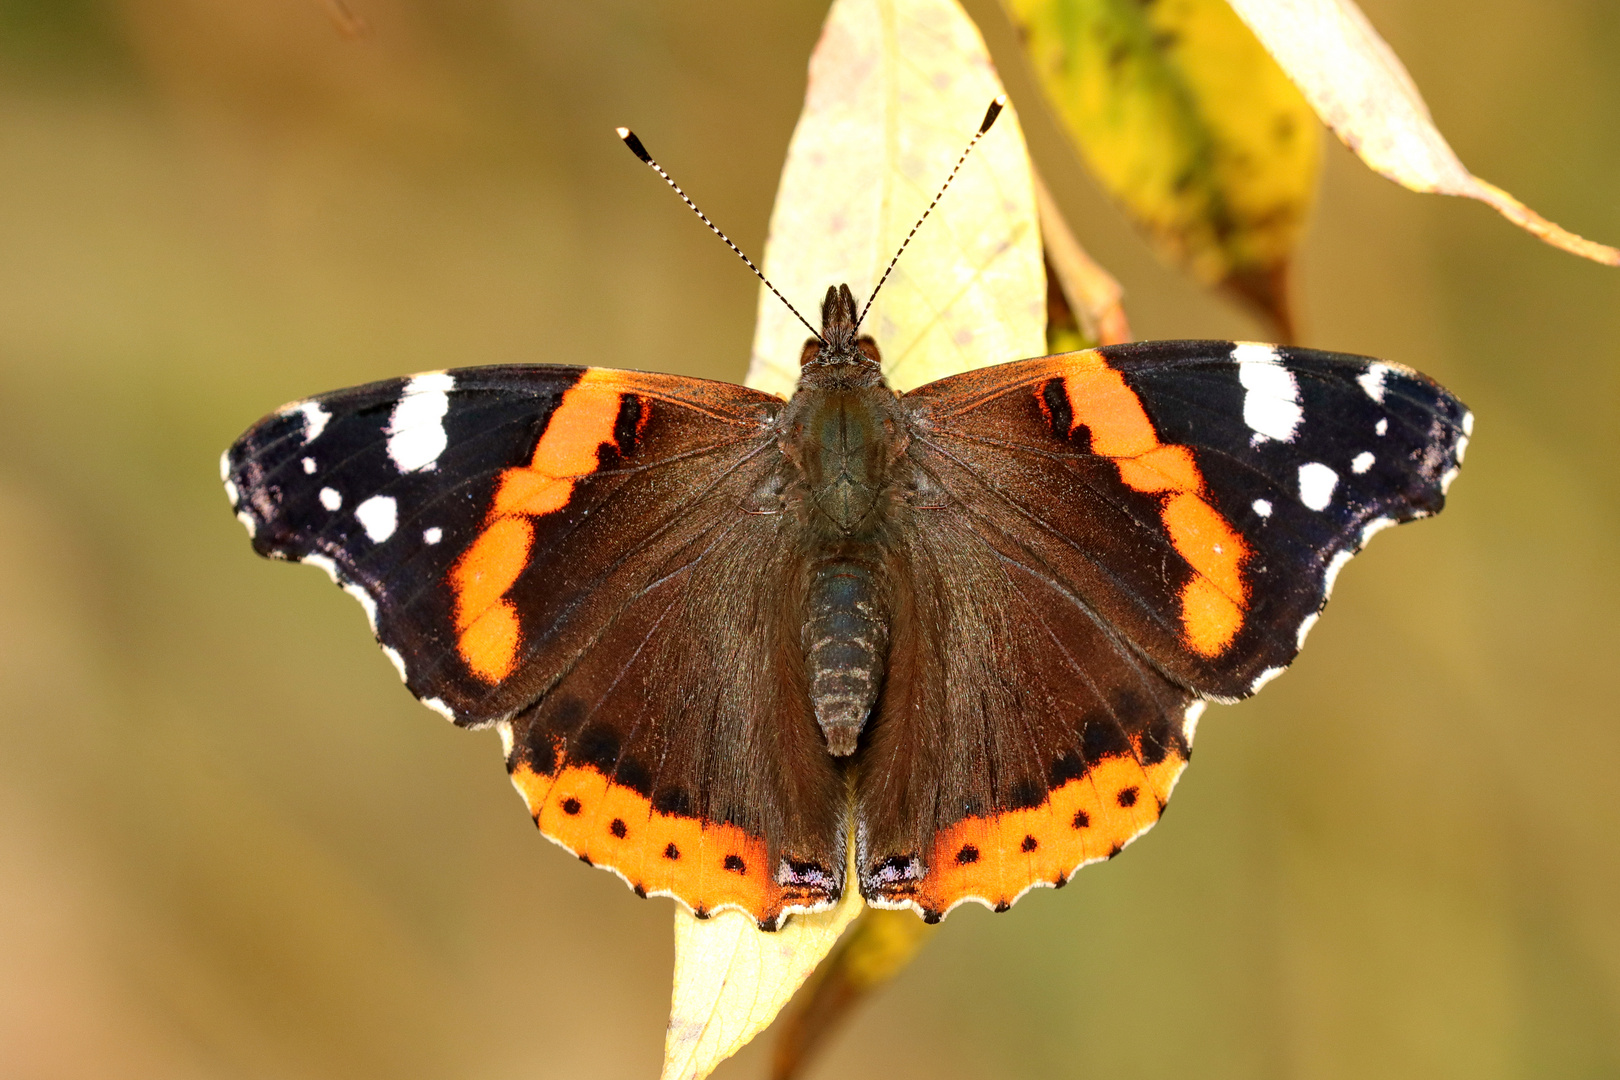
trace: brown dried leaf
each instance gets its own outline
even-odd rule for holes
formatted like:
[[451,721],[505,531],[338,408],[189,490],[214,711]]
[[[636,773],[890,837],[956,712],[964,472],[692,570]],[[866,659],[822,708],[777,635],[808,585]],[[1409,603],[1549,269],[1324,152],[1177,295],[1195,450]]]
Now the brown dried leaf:
[[790,1080],[800,1074],[831,1032],[865,996],[894,977],[908,963],[938,927],[922,922],[912,912],[867,908],[786,1014],[774,1048],[771,1080]]
[[1131,341],[1131,332],[1122,304],[1123,290],[1117,281],[1082,248],[1038,171],[1033,174],[1048,278],[1048,312],[1047,343],[1049,353],[1065,352],[1100,345],[1110,345]]

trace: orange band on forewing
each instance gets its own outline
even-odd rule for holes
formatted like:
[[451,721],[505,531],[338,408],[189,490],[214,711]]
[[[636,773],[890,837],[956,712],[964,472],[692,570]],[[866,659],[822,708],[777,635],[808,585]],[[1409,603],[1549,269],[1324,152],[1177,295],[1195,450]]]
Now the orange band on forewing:
[[1183,586],[1181,593],[1183,639],[1202,656],[1216,656],[1229,645],[1242,627],[1248,591],[1240,569],[1249,549],[1239,534],[1203,497],[1204,480],[1189,447],[1161,443],[1139,399],[1120,372],[1110,369],[1097,352],[1076,353],[1065,370],[1064,387],[1076,427],[1087,427],[1092,453],[1113,459],[1123,483],[1137,492],[1168,495],[1159,512],[1173,547],[1196,575]]
[[493,506],[493,513],[497,515],[526,515],[537,516],[552,512],[566,505],[572,494],[573,483],[571,479],[553,477],[532,469],[514,468],[503,471]]
[[1199,490],[1202,485],[1202,478],[1189,448],[1177,445],[1161,445],[1135,458],[1120,458],[1116,461],[1122,480],[1134,490],[1146,493],[1165,491],[1190,492]]
[[615,429],[623,401],[624,376],[617,372],[589,367],[563,395],[537,443],[529,465],[503,470],[484,529],[458,560],[450,574],[458,632],[458,651],[473,673],[489,683],[507,677],[514,668],[523,630],[515,606],[503,598],[527,566],[535,534],[531,519],[563,509],[572,497],[576,481],[597,469],[602,445],[615,443]]
[[531,469],[552,477],[577,477],[587,475],[597,467],[601,444],[614,442],[614,430],[622,403],[622,380],[616,372],[592,368],[583,372],[578,383],[566,391],[537,444],[531,462]]
[[938,834],[927,862],[929,872],[911,898],[926,910],[943,912],[964,898],[977,898],[997,907],[1012,903],[1030,885],[1063,883],[1080,865],[1109,857],[1156,822],[1185,761],[1173,753],[1157,764],[1144,767],[1131,757],[1104,758],[1081,776],[1052,791],[1042,805],[986,817],[968,818]]
[[456,627],[463,631],[500,599],[515,582],[526,565],[533,540],[533,526],[522,517],[502,517],[490,522],[451,569],[450,579],[456,598]]
[[1079,370],[1071,370],[1064,378],[1065,390],[1076,424],[1087,426],[1091,435],[1092,452],[1104,456],[1118,458],[1143,455],[1159,446],[1157,435],[1136,394],[1128,387],[1120,373],[1108,368],[1098,353],[1086,352],[1075,356]]
[[596,769],[565,765],[555,777],[537,773],[521,763],[513,773],[513,782],[524,797],[542,833],[593,864],[616,870],[643,894],[672,894],[700,913],[729,906],[742,908],[759,921],[778,915],[783,901],[768,864],[765,841],[729,824],[706,824],[695,818],[659,813],[647,798],[630,788],[611,783]]
[[1242,625],[1244,614],[1240,607],[1205,578],[1194,578],[1186,583],[1181,592],[1182,618],[1185,637],[1190,647],[1203,656],[1212,657],[1219,655],[1233,639]]
[[1241,560],[1246,549],[1242,538],[1206,501],[1194,494],[1182,492],[1171,497],[1164,506],[1162,516],[1176,548],[1196,571],[1223,593],[1233,598],[1242,598],[1245,587],[1240,572]]
[[508,676],[514,670],[521,639],[521,624],[512,601],[502,599],[486,609],[463,630],[458,639],[458,649],[471,670],[486,682],[495,682]]

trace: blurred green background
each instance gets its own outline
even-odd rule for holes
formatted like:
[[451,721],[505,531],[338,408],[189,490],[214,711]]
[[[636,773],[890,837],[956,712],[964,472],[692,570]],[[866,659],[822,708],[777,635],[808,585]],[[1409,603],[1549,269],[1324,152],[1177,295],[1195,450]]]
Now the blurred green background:
[[[319,574],[254,559],[217,483],[218,452],[258,415],[298,395],[426,368],[524,360],[587,362],[741,379],[753,326],[754,281],[617,142],[611,127],[628,122],[744,248],[758,253],[824,4],[794,1],[350,0],[373,32],[346,41],[317,0],[0,0],[0,1076],[23,1078],[651,1077],[659,1066],[671,963],[669,901],[646,902],[538,838],[503,774],[494,735],[460,733],[411,701],[368,636],[359,609]],[[999,916],[968,908],[839,1036],[815,1074],[889,1077],[1576,1077],[1620,1075],[1620,714],[1614,688],[1620,641],[1620,274],[1547,249],[1477,205],[1410,194],[1375,178],[1335,143],[1299,278],[1305,342],[1409,362],[1447,383],[1479,414],[1468,465],[1445,516],[1384,536],[1342,578],[1332,610],[1294,670],[1253,703],[1212,710],[1169,818],[1129,854]],[[1620,242],[1620,7],[1614,0],[1365,0],[1467,164],[1553,218],[1600,241]],[[1022,113],[1036,159],[1090,250],[1123,280],[1139,337],[1256,336],[1258,326],[1156,263],[1061,142],[992,0],[969,0]],[[721,1078],[762,1074],[764,1041],[721,1068]]]

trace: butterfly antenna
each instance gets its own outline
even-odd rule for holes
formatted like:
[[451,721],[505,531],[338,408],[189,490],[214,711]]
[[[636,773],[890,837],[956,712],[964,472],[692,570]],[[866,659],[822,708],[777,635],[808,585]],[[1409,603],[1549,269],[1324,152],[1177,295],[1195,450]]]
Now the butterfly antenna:
[[719,229],[660,165],[653,159],[637,136],[629,128],[619,127],[615,131],[632,152],[643,162],[655,170],[706,226],[728,246],[787,308],[811,331],[812,335],[825,344],[821,334],[777,289],[746,254]]
[[859,328],[877,295],[890,275],[899,258],[950,185],[968,156],[980,140],[990,129],[1005,106],[1007,100],[1006,94],[997,96],[991,103],[979,128],[970,140],[936,195],[906,237],[885,270],[877,285],[873,290],[856,321],[856,328]]

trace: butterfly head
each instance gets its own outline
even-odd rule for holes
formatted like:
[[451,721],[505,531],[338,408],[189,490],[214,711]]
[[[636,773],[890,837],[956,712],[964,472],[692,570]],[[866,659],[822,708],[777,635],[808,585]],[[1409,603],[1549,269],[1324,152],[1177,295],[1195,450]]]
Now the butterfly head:
[[847,284],[828,288],[822,307],[822,331],[819,339],[813,338],[807,341],[801,354],[801,369],[815,365],[857,364],[877,370],[881,363],[880,354],[873,337],[858,334],[859,309],[849,288]]

